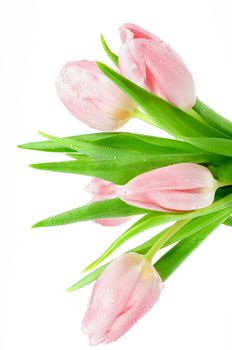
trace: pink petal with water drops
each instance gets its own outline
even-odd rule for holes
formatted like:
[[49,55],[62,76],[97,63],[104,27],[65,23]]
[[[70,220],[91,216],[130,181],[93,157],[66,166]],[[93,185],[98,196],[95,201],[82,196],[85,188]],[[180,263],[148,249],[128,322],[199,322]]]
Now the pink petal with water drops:
[[116,130],[126,123],[128,119],[132,116],[135,107],[125,94],[118,88],[99,70],[94,61],[81,60],[83,61],[71,61],[64,65],[57,80],[56,84],[58,95],[68,110],[72,114],[77,118],[91,127],[101,130],[106,131]]
[[111,326],[110,329],[106,335],[104,342],[108,343],[116,340],[126,333],[132,326],[150,310],[159,299],[163,285],[159,276],[155,270],[149,269],[151,273],[150,279],[149,277],[144,278],[140,276],[134,289],[132,294],[128,300],[126,308],[122,314],[118,316],[114,322]]
[[[86,188],[87,192],[91,193],[92,195],[92,202],[115,198],[117,196],[118,186],[108,181],[106,181],[102,179],[97,178],[93,178],[89,185]],[[128,217],[105,218],[94,220],[97,223],[103,226],[118,226],[123,224],[130,220],[132,217],[130,216],[126,216]]]
[[196,97],[195,86],[192,75],[184,63],[181,57],[168,45],[157,37],[141,28],[133,24],[124,24],[120,29],[120,35],[122,44],[119,55],[119,68],[121,73],[129,79],[139,85],[183,110],[190,110],[195,103]]
[[182,163],[156,169],[142,174],[136,177],[130,181],[120,189],[118,194],[120,198],[129,204],[147,209],[162,211],[194,210],[209,206],[213,202],[217,183],[208,168],[198,164],[190,163]]
[[89,335],[91,344],[96,344],[104,341],[106,333],[116,318],[125,310],[126,304],[130,297],[139,277],[139,275],[143,267],[143,261],[144,259],[141,255],[133,253],[125,254],[114,260],[107,266],[95,284],[88,309],[82,323],[82,328],[85,333]]
[[130,327],[150,309],[159,298],[162,287],[160,277],[149,261],[145,260],[144,256],[136,253],[128,253],[119,257],[111,262],[102,273],[96,282],[93,290],[89,306],[83,321],[82,326],[83,331],[89,336],[90,344],[95,345],[101,343],[106,343],[114,341],[124,334]]

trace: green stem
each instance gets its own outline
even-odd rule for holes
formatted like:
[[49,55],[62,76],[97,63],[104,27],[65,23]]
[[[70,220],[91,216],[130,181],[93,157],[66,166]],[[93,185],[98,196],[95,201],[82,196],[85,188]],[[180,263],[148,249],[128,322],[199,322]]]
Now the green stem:
[[219,188],[223,187],[232,186],[232,185],[231,181],[226,182],[217,180],[217,184],[215,190],[217,190]]
[[204,120],[198,112],[193,109],[195,108],[193,108],[188,111],[187,112],[187,113],[199,121],[204,123],[205,124],[206,124]]
[[158,126],[155,122],[155,121],[150,118],[150,116],[138,110],[135,110],[133,114],[133,118],[134,117],[141,120],[146,122],[156,127],[158,127]]
[[152,261],[153,256],[154,256],[159,249],[173,236],[176,232],[186,224],[189,220],[181,220],[179,221],[178,221],[173,225],[166,230],[165,229],[164,233],[154,244],[148,251],[145,255],[145,257],[148,261]]
[[201,116],[205,123],[218,130],[224,133],[225,134],[225,138],[232,137],[232,122],[222,116],[206,105],[201,101],[197,99],[195,104],[192,109],[199,115]]

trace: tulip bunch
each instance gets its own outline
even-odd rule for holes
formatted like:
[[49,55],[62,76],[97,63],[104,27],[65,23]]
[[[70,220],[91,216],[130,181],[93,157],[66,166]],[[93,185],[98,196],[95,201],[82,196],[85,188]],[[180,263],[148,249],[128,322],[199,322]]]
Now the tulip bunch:
[[[214,229],[222,224],[232,226],[232,123],[208,107],[196,97],[195,85],[191,74],[179,55],[167,44],[152,34],[133,24],[125,24],[119,30],[122,43],[118,56],[110,50],[102,35],[101,42],[106,53],[116,67],[113,69],[100,62],[83,60],[69,62],[63,66],[56,83],[58,96],[71,114],[84,123],[103,132],[65,137],[59,137],[40,133],[46,140],[19,145],[23,149],[63,153],[70,159],[65,161],[34,164],[30,165],[37,169],[91,176],[92,180],[86,190],[91,194],[91,201],[85,205],[37,222],[33,227],[41,227],[63,225],[90,220],[105,226],[117,226],[133,220],[132,226],[126,229],[100,256],[87,266],[84,272],[94,269],[66,290],[71,292],[83,287],[96,280],[88,308],[83,320],[82,329],[89,336],[90,344],[109,343],[119,338],[158,301],[165,281]],[[136,235],[163,224],[168,224],[163,230],[138,246],[132,248],[119,257],[100,266],[119,246]],[[172,138],[165,138],[125,132],[115,132],[132,118],[138,118],[152,127],[164,129]],[[157,260],[156,253],[164,247],[168,247],[167,251]]]

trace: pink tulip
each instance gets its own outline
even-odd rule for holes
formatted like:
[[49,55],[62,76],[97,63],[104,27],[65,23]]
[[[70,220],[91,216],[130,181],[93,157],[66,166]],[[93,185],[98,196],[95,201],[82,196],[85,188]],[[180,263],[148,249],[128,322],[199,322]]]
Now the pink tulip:
[[160,296],[162,285],[160,277],[149,261],[145,260],[144,256],[136,253],[128,253],[119,257],[109,264],[102,273],[96,282],[93,289],[91,298],[88,309],[83,320],[82,327],[84,333],[88,335],[91,345],[95,345],[101,343],[109,343],[116,340],[120,337],[157,302]]
[[81,60],[83,61],[75,61],[65,64],[61,71],[56,83],[57,91],[60,98],[69,111],[77,118],[91,127],[97,129],[105,131],[116,130],[126,123],[135,109],[135,107],[125,94],[115,85],[99,70],[94,61]]
[[195,103],[196,99],[195,87],[192,75],[189,71],[179,55],[169,46],[161,40],[152,34],[133,24],[124,24],[120,29],[120,34],[122,42],[122,46],[120,50],[119,59],[119,64],[120,72],[129,79],[146,89],[178,107],[183,110],[190,110]]
[[194,210],[206,207],[212,204],[214,200],[215,191],[217,187],[217,183],[208,169],[202,165],[190,163],[181,163],[156,169],[142,174],[129,181],[127,184],[119,188],[117,196],[127,203],[134,206],[157,211],[185,211]]
[[[110,182],[101,179],[95,178],[93,178],[90,184],[86,187],[87,192],[91,193],[92,195],[92,200],[93,202],[98,201],[100,201],[113,198],[117,195],[117,192],[118,186]],[[94,221],[104,226],[117,226],[122,224],[126,222],[132,218],[128,216],[128,217],[110,218],[98,219]]]

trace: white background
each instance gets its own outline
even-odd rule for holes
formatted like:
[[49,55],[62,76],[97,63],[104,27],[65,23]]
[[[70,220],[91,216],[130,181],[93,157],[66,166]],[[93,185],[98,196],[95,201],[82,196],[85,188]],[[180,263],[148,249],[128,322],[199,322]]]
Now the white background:
[[[0,347],[5,350],[40,350],[89,349],[88,340],[80,331],[80,325],[92,287],[87,287],[72,294],[65,293],[64,289],[78,280],[80,270],[112,242],[127,226],[109,229],[88,222],[62,227],[32,230],[29,226],[40,219],[85,204],[90,199],[83,189],[89,178],[67,174],[41,172],[28,168],[29,163],[42,162],[54,159],[52,154],[41,154],[16,149],[17,144],[41,139],[35,132],[39,130],[59,136],[93,132],[89,128],[72,117],[66,110],[56,96],[54,82],[60,68],[68,60],[87,58],[104,60],[109,64],[100,46],[99,36],[102,31],[110,46],[117,52],[119,45],[117,29],[124,22],[134,22],[153,32],[169,43],[181,54],[195,78],[199,97],[224,115],[231,116],[232,46],[231,40],[232,28],[230,0],[210,1],[125,0],[121,1],[100,0],[96,1],[1,0],[0,17],[0,35],[1,135],[1,227],[0,260],[1,277],[0,282]],[[232,348],[231,331],[232,309],[231,299],[232,231],[222,225],[175,273],[167,282],[159,303],[119,341],[107,347],[114,349],[140,349],[145,343],[148,347],[160,350],[175,349],[181,350],[210,349],[228,350]],[[163,135],[160,131],[153,129],[139,121],[130,121],[123,130]],[[144,234],[144,239],[154,234],[154,230]],[[141,243],[142,235],[134,240]],[[122,251],[134,243],[130,242]]]

